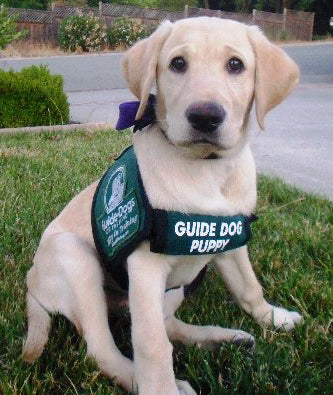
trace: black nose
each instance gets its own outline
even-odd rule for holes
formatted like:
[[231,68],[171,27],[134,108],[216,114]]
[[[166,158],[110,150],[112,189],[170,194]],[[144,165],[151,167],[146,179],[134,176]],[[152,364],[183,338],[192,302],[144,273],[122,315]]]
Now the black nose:
[[225,117],[225,111],[222,105],[212,102],[205,102],[204,101],[200,102],[194,103],[188,107],[185,113],[186,118],[193,128],[203,133],[209,133],[215,131],[218,127],[223,121]]

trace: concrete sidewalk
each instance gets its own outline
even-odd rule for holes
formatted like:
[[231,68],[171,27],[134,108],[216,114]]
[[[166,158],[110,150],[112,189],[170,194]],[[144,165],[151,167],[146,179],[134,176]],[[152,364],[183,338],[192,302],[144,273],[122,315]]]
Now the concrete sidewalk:
[[67,92],[70,105],[70,118],[72,122],[77,123],[104,122],[111,123],[114,127],[119,116],[118,115],[119,104],[125,101],[136,100],[138,99],[127,89],[114,89],[110,90],[98,90],[83,92]]

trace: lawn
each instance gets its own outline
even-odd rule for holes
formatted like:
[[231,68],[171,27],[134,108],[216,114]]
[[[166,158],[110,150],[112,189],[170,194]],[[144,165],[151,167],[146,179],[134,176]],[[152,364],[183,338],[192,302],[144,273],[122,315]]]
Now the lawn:
[[[187,322],[240,328],[253,334],[257,340],[254,353],[233,345],[223,345],[212,351],[175,344],[174,365],[177,377],[188,380],[199,394],[267,394],[327,394],[333,391],[333,203],[296,190],[275,179],[259,177],[259,201],[257,212],[259,219],[253,226],[254,236],[249,245],[251,257],[255,270],[264,288],[266,298],[273,303],[301,312],[305,318],[304,323],[291,333],[279,332],[261,328],[232,301],[221,280],[212,269],[195,296],[184,304],[178,315]],[[93,133],[79,132],[9,135],[0,137],[0,226],[1,232],[0,255],[1,260],[0,287],[0,393],[9,394],[59,393],[74,394],[103,393],[124,394],[122,390],[114,386],[112,381],[101,375],[93,362],[85,358],[85,344],[68,321],[61,316],[54,316],[50,339],[41,358],[32,365],[25,364],[20,355],[26,329],[24,308],[25,276],[30,266],[42,232],[46,226],[75,194],[102,174],[104,169],[130,141],[130,135],[107,131]],[[117,329],[117,342],[124,353],[131,353],[126,319],[123,331],[118,329],[123,325],[113,325]]]

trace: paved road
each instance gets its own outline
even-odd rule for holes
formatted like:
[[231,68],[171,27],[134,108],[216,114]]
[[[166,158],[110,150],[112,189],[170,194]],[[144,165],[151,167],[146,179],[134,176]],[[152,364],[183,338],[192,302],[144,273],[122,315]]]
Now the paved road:
[[[322,44],[288,45],[283,47],[299,65],[301,70],[300,86],[294,90],[291,96],[266,117],[266,132],[259,132],[254,118],[252,121],[253,149],[259,171],[268,174],[280,176],[286,181],[309,191],[324,195],[333,201],[333,43],[320,43]],[[60,57],[47,58],[51,71],[63,75],[71,106],[71,120],[81,122],[109,122],[114,124],[117,117],[119,103],[133,98],[120,74],[120,54],[106,54],[104,55]],[[21,60],[0,60],[0,68],[9,68],[20,69],[24,65],[35,63],[46,63],[46,59],[35,59]]]
[[265,132],[259,132],[257,127],[253,127],[253,141],[252,146],[259,172],[281,177],[290,184],[295,184],[304,190],[324,195],[333,201],[333,85],[307,85],[299,86],[290,97],[268,115],[266,121],[266,128]]
[[294,184],[304,190],[324,195],[333,201],[333,48],[333,42],[324,44],[302,45],[289,45],[284,47],[287,53],[298,63],[301,73],[300,84],[288,98],[276,108],[267,115],[265,132],[259,132],[257,126],[253,122],[253,141],[252,145],[259,171],[264,173],[281,177],[290,184]]
[[112,53],[108,54],[97,54],[83,55],[61,56],[16,59],[14,58],[0,59],[0,69],[8,70],[12,68],[16,71],[20,70],[24,67],[43,64],[48,66],[50,70],[53,74],[61,74],[64,78],[64,85],[66,92],[104,90],[109,90],[121,88],[126,88],[126,84],[122,76],[120,64],[121,58],[121,53]]
[[300,83],[302,84],[306,83],[333,84],[333,42],[332,42],[295,45],[284,45],[283,48],[296,62],[299,65],[301,73]]
[[[35,64],[44,64],[48,65],[52,73],[63,75],[65,83],[65,90],[68,92],[100,90],[108,90],[126,88],[126,84],[122,76],[120,67],[121,53],[109,53],[111,54],[87,55],[58,56],[43,58],[32,58],[16,59],[14,58],[0,59],[0,68],[6,70],[10,68],[17,70]],[[329,83],[333,84],[333,42],[326,43],[301,45],[287,45],[283,46],[286,52],[300,65],[301,71],[301,83]]]

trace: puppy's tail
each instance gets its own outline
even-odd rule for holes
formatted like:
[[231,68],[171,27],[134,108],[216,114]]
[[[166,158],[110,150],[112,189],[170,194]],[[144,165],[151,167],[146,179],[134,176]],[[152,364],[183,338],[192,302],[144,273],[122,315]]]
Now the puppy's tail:
[[27,338],[23,347],[23,357],[25,361],[29,363],[33,363],[42,353],[45,345],[48,339],[49,331],[50,329],[51,319],[47,311],[28,291],[26,299],[27,305],[28,329]]

